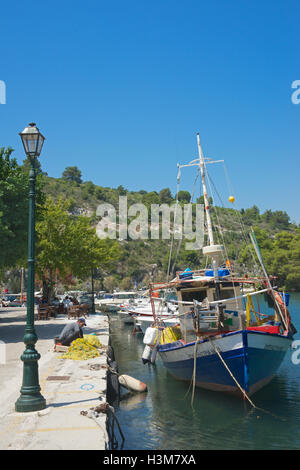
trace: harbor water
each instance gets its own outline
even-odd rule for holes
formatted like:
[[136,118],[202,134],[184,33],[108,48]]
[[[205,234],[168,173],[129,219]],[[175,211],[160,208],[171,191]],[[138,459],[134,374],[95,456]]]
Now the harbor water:
[[[158,355],[155,365],[143,364],[141,358],[144,348],[142,333],[133,334],[133,327],[122,323],[117,314],[110,314],[110,329],[111,341],[120,374],[127,374],[138,379],[147,384],[148,392],[141,394],[131,394],[121,388],[121,399],[116,411],[116,416],[125,439],[123,443],[119,436],[119,449],[130,450],[282,450],[300,449],[300,362],[300,344],[295,343],[287,353],[273,381],[250,398],[257,408],[253,408],[247,401],[235,397],[196,388],[192,404],[192,385],[178,381],[167,372]],[[300,293],[291,293],[289,309],[292,315],[293,322],[298,331],[293,340],[300,340]],[[260,306],[264,303],[263,296],[260,300]]]

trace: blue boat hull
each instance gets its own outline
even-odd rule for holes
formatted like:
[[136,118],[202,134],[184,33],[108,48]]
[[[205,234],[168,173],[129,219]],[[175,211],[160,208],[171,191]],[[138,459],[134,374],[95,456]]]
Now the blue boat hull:
[[[183,344],[179,342],[171,343],[159,347],[159,354],[168,371],[177,379],[190,382],[193,378],[194,368],[196,366],[195,381],[196,385],[210,390],[228,392],[241,392],[232,376],[236,379],[242,388],[250,395],[266,385],[275,375],[293,339],[278,335],[244,330],[224,335],[220,338],[213,340],[213,346],[211,342],[206,340],[197,343],[197,351],[195,355],[195,343]],[[220,352],[221,356],[227,367],[223,363],[214,347]]]

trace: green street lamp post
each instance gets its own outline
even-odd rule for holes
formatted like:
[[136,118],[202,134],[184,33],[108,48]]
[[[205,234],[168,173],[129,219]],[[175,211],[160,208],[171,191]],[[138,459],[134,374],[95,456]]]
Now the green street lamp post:
[[92,294],[92,313],[95,314],[95,307],[94,290],[94,269],[92,268],[91,272]]
[[34,285],[35,243],[35,164],[36,158],[40,155],[45,138],[41,134],[35,124],[31,123],[20,134],[23,144],[25,152],[30,161],[29,186],[29,214],[28,237],[28,271],[27,294],[27,314],[24,341],[26,347],[21,357],[23,364],[23,380],[20,392],[20,396],[14,405],[17,412],[29,412],[38,411],[46,408],[46,401],[40,392],[41,389],[39,384],[38,369],[38,362],[40,355],[35,348],[35,344],[38,340],[34,326]]

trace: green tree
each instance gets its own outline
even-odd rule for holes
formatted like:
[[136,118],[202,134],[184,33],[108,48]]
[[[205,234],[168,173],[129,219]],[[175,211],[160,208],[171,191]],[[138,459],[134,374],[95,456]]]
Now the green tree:
[[[23,160],[23,169],[26,174],[29,174],[30,168],[30,160],[27,158]],[[35,158],[35,162],[34,160],[35,166],[34,164],[35,168],[36,174],[37,175],[42,173],[41,164],[38,158]]]
[[68,181],[73,182],[80,184],[82,183],[82,176],[81,172],[78,168],[77,166],[69,166],[68,168],[67,166],[62,175],[62,178]]
[[104,200],[104,201],[106,200],[105,191],[104,189],[98,186],[96,186],[95,189],[94,194],[96,198],[96,199],[100,200]]
[[[198,203],[196,204],[204,204],[204,197],[203,195],[199,197],[196,202]],[[209,205],[212,206],[213,204],[213,198],[210,196],[208,199]]]
[[127,194],[127,190],[121,185],[119,187],[118,185],[117,191],[120,196],[125,196]]
[[81,187],[81,193],[83,200],[90,200],[93,196],[95,193],[95,185],[90,181],[86,181],[88,182],[84,182]]
[[300,289],[300,231],[297,230],[293,233],[282,231],[276,234],[275,238],[273,238],[272,245],[265,256],[269,273],[276,275],[278,278],[277,283],[281,288],[294,291]]
[[88,182],[83,183],[83,189],[87,191],[90,195],[93,195],[95,191],[95,185],[90,181],[86,181]]
[[161,204],[170,204],[172,201],[173,203],[173,197],[169,188],[165,188],[161,190],[158,195]]
[[290,227],[290,218],[288,215],[285,211],[276,211],[272,212],[271,210],[266,210],[261,216],[261,221],[271,225],[269,226],[275,230],[288,230]]
[[270,210],[266,210],[262,215],[261,217],[263,222],[270,223],[270,222],[272,219],[272,211]]
[[118,283],[117,279],[115,278],[116,277],[111,275],[106,277],[105,278],[103,282],[104,288],[109,292],[113,292],[116,287],[117,287]]
[[148,208],[153,204],[159,204],[160,202],[159,196],[158,196],[157,192],[153,191],[143,195],[142,201]]
[[[28,175],[22,166],[18,165],[16,159],[12,157],[13,149],[9,146],[6,150],[3,146],[0,150],[0,269],[7,267],[12,267],[18,263],[25,262],[27,251],[28,210],[28,198],[29,184]],[[36,187],[36,200],[38,208],[43,200],[43,194],[41,188],[41,178],[38,176]],[[40,212],[37,209],[37,218]]]
[[286,212],[280,211],[274,211],[272,214],[271,225],[272,227],[277,229],[278,230],[287,230],[289,227],[290,222],[290,218]]
[[260,221],[260,217],[259,208],[255,205],[252,206],[252,207],[245,210],[243,216],[243,220],[245,224],[249,225],[253,225]]
[[183,203],[186,204],[188,204],[191,200],[191,193],[190,195],[189,191],[182,190],[178,192],[178,200]]
[[102,240],[97,237],[95,228],[92,226],[88,217],[81,216],[75,217],[68,214],[69,204],[68,200],[59,199],[56,203],[49,197],[45,204],[43,212],[43,218],[37,223],[36,230],[38,239],[36,261],[36,271],[43,283],[43,291],[45,298],[50,299],[55,284],[57,280],[62,280],[71,275],[75,276],[80,279],[90,278],[91,270],[98,267],[105,267],[116,261],[120,255],[120,248],[118,242],[106,239]]
[[120,283],[120,288],[125,291],[129,291],[133,288],[132,286],[132,282],[130,277],[128,276],[126,277],[124,277]]

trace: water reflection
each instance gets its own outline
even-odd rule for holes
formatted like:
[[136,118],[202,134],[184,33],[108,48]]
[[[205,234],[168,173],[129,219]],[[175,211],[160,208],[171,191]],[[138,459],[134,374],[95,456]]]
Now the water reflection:
[[139,406],[146,400],[147,396],[147,392],[139,393],[130,393],[130,392],[125,395],[123,395],[121,400],[120,403],[120,408],[123,410],[129,411]]
[[[191,389],[187,383],[180,382],[169,375],[158,357],[155,365],[141,363],[141,358],[144,347],[142,334],[132,334],[132,326],[124,324],[115,316],[111,321],[111,337],[120,373],[130,375],[147,384],[148,392],[142,395],[123,392],[117,416],[125,436],[124,449],[136,450],[140,449],[169,450],[236,449],[298,449],[300,445],[300,365],[294,365],[291,360],[292,349],[287,355],[277,375],[272,382],[251,397],[255,405],[271,414],[252,408],[249,403],[224,394],[196,389],[192,408],[191,403]],[[290,310],[293,314],[293,321],[298,331],[300,331],[300,294],[291,295]],[[298,333],[294,339],[300,338]]]

